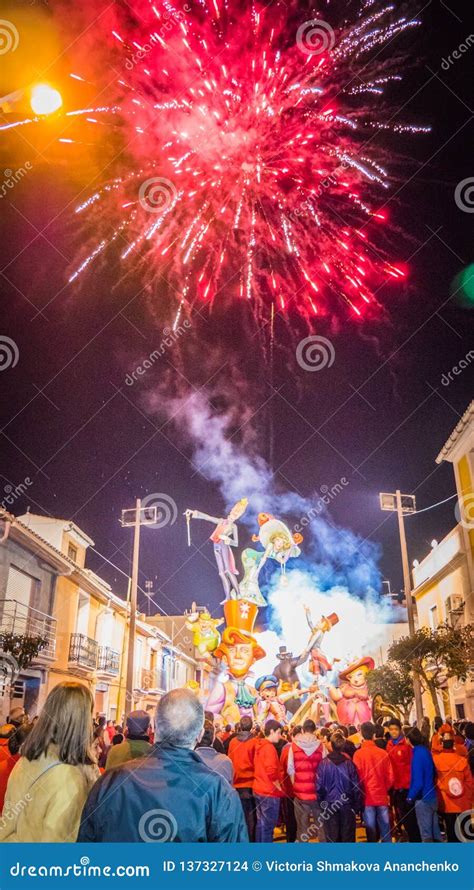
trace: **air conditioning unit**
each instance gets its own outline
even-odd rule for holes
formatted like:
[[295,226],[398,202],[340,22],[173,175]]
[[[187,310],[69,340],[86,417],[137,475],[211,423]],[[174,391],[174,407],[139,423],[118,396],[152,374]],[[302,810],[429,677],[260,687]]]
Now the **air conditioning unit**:
[[453,594],[448,596],[446,600],[446,610],[448,614],[458,613],[462,613],[464,606],[464,602],[462,594]]

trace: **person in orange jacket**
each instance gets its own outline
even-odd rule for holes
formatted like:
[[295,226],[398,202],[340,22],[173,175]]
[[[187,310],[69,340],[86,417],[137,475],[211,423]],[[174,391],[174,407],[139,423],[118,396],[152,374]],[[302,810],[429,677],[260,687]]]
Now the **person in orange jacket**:
[[436,731],[432,738],[431,745],[431,751],[433,755],[436,753],[441,753],[443,749],[442,740],[442,734],[447,731],[453,734],[454,741],[454,747],[457,753],[461,756],[467,756],[467,749],[463,737],[453,729],[452,725],[447,720],[444,724],[441,717],[435,717],[435,723]]
[[444,724],[440,730],[442,751],[433,755],[434,762],[437,775],[436,782],[439,809],[445,822],[447,839],[448,842],[461,842],[460,832],[456,831],[456,824],[460,814],[472,809],[472,791],[473,787],[471,771],[466,755],[459,754],[455,746],[455,732],[449,724]]
[[230,741],[228,749],[228,755],[232,762],[234,769],[234,776],[233,785],[239,795],[247,826],[250,841],[255,842],[256,821],[255,802],[253,791],[255,763],[255,756],[260,740],[252,732],[253,721],[251,717],[245,716],[240,719],[240,730]]
[[387,743],[386,751],[389,756],[394,774],[394,785],[391,794],[392,803],[395,811],[397,826],[403,825],[408,837],[409,842],[422,842],[418,826],[414,804],[407,803],[408,792],[411,780],[411,767],[413,756],[413,750],[402,731],[401,721],[393,717],[388,720],[388,730],[390,737]]
[[253,788],[256,805],[256,815],[257,819],[256,832],[256,843],[272,842],[274,830],[278,821],[281,800],[284,795],[284,774],[275,745],[281,739],[281,724],[274,720],[267,720],[264,729],[264,739],[260,740],[255,756],[254,767],[254,783]]
[[374,741],[375,727],[372,722],[364,722],[361,726],[362,743],[360,748],[355,752],[353,760],[356,767],[361,781],[364,797],[364,820],[368,842],[377,842],[377,826],[380,833],[381,842],[392,843],[389,814],[389,791],[394,785],[395,780],[390,758],[386,751],[377,747]]

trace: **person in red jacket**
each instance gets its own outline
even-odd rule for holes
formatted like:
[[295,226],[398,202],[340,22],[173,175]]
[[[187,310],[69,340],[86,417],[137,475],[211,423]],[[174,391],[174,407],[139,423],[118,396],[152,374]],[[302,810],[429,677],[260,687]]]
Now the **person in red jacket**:
[[316,726],[313,720],[307,719],[303,725],[303,731],[292,742],[288,753],[287,772],[293,784],[294,803],[297,826],[297,841],[306,842],[311,838],[310,821],[312,815],[316,827],[313,833],[315,839],[320,833],[320,841],[322,826],[316,792],[316,771],[323,758],[324,744],[315,737]]
[[228,755],[234,766],[234,776],[233,785],[239,795],[247,826],[250,841],[255,843],[256,822],[255,801],[253,792],[255,755],[260,740],[252,732],[252,717],[245,716],[240,719],[240,730],[230,741],[228,749]]
[[418,826],[414,804],[407,803],[408,791],[411,781],[411,765],[413,757],[413,750],[402,731],[401,721],[394,717],[388,720],[388,730],[390,734],[390,738],[387,744],[386,751],[390,758],[394,776],[394,784],[391,795],[391,799],[396,819],[396,828],[403,825],[410,842],[422,842]]
[[389,790],[394,786],[394,774],[389,755],[384,750],[377,747],[374,741],[375,725],[370,722],[364,722],[361,726],[362,743],[360,748],[355,752],[353,760],[356,767],[361,781],[364,797],[364,820],[368,842],[377,842],[377,826],[378,826],[381,842],[392,843],[389,814]]
[[284,776],[277,750],[274,746],[281,739],[281,726],[276,720],[267,720],[264,729],[264,739],[259,740],[254,762],[254,783],[253,788],[256,806],[256,843],[272,842],[274,830],[278,821],[281,799],[284,795],[283,786]]
[[459,842],[463,839],[459,816],[467,811],[472,811],[472,795],[473,785],[471,773],[468,761],[465,755],[457,753],[455,742],[455,732],[451,726],[447,724],[441,727],[439,731],[443,750],[439,753],[434,753],[433,758],[437,776],[436,783],[439,810],[442,814],[446,827],[447,842]]
[[[6,752],[2,745],[2,755],[0,758],[0,815],[3,810],[7,785],[11,773],[20,756],[20,748],[30,732],[33,728],[32,724],[23,724],[17,728],[11,727],[7,742]],[[0,732],[1,736],[6,727],[1,727]]]

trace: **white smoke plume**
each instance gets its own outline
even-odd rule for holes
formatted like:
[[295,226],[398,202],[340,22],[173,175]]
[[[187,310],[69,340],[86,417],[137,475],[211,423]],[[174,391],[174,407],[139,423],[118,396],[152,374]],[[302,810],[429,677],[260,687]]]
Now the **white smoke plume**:
[[228,397],[223,401],[220,393],[188,390],[173,397],[169,396],[169,381],[165,387],[160,387],[148,396],[147,409],[166,418],[176,427],[192,450],[192,462],[198,474],[218,485],[227,510],[242,496],[249,496],[249,507],[242,519],[255,533],[258,529],[255,516],[260,512],[270,512],[283,519],[293,528],[303,525],[305,538],[297,568],[306,567],[313,582],[322,591],[339,586],[360,597],[370,599],[380,593],[381,581],[378,565],[379,549],[377,545],[363,540],[351,531],[335,526],[327,512],[322,512],[320,495],[314,498],[304,497],[296,492],[278,489],[271,468],[258,453],[258,438],[251,408],[247,406],[242,394],[231,403]]

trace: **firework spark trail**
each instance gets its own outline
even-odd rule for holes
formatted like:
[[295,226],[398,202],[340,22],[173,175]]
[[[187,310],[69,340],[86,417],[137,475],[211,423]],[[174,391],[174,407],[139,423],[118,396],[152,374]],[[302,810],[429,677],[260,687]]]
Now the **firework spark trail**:
[[287,7],[236,4],[234,0],[200,0],[198,7],[179,9],[166,0],[161,6],[148,0],[138,0],[124,12],[117,7],[114,26],[107,35],[122,71],[107,107],[79,109],[76,115],[112,115],[115,128],[119,119],[129,146],[120,154],[115,178],[98,189],[79,207],[97,238],[70,277],[74,281],[119,233],[128,243],[120,255],[123,262],[139,258],[150,282],[164,271],[177,296],[179,315],[196,304],[243,297],[257,314],[267,304],[310,320],[316,315],[360,315],[378,307],[374,294],[386,281],[399,282],[406,272],[383,257],[378,230],[386,215],[377,211],[381,193],[391,185],[383,151],[374,144],[374,131],[416,132],[427,128],[386,121],[379,96],[401,77],[394,58],[381,51],[400,33],[419,23],[395,12],[394,7],[364,0],[354,21],[330,24],[318,18],[297,23]]

